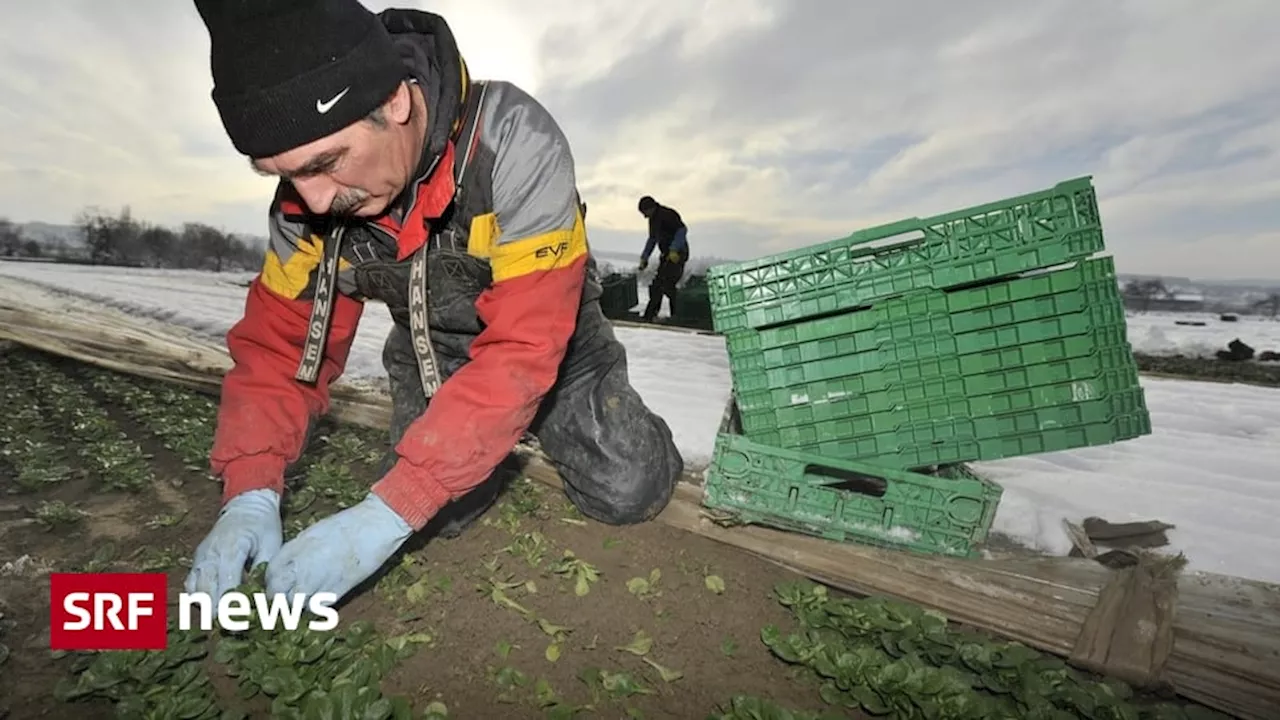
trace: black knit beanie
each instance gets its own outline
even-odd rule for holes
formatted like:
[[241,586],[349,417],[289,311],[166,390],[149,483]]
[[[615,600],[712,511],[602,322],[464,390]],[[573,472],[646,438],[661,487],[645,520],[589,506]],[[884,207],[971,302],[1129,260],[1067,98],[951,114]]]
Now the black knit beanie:
[[212,41],[210,59],[214,88],[211,95],[235,149],[252,158],[269,157],[325,137],[361,119],[384,102],[408,72],[379,17],[354,0],[194,0]]

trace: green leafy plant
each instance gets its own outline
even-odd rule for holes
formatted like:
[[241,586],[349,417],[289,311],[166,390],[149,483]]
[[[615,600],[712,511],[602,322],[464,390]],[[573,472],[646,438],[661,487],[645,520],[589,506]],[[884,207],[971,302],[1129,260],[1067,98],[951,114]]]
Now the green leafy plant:
[[190,510],[178,514],[168,513],[158,514],[151,519],[146,523],[146,527],[152,529],[167,528],[174,527],[181,523]]
[[175,568],[190,567],[191,559],[184,553],[190,548],[142,546],[137,549],[127,558],[132,568],[141,572],[150,572],[163,571]]
[[655,694],[654,690],[644,685],[627,672],[613,672],[598,668],[587,668],[578,673],[578,678],[587,686],[593,697],[593,704],[599,704],[604,700],[620,701],[634,696]]
[[496,517],[487,516],[482,520],[482,524],[501,528],[512,534],[520,533],[524,519],[538,519],[547,516],[542,489],[539,485],[527,478],[517,478],[506,489],[497,505]]
[[312,463],[307,472],[305,487],[320,497],[328,500],[339,509],[350,507],[360,502],[368,493],[368,486],[356,480],[349,461],[342,458],[340,452],[331,449]]
[[616,647],[615,650],[626,652],[642,657],[648,654],[652,648],[654,642],[652,637],[642,629],[637,631],[632,640],[628,645]]
[[[215,653],[215,660],[228,666],[228,674],[238,679],[238,696],[246,700],[262,695],[270,699],[272,717],[295,718],[329,717],[379,720],[408,718],[412,716],[412,706],[407,697],[385,697],[380,690],[381,679],[402,659],[414,653],[419,645],[432,643],[429,634],[414,634],[383,638],[368,621],[357,621],[341,629],[329,632],[315,631],[306,627],[306,616],[297,630],[264,630],[251,621],[249,630],[236,633],[227,632],[219,639]],[[261,592],[261,568],[246,583],[245,593]]]
[[503,548],[502,552],[524,559],[529,566],[536,568],[540,566],[549,547],[546,537],[540,532],[534,531],[517,535],[510,545]]
[[332,456],[339,461],[347,464],[360,463],[368,465],[376,465],[381,459],[382,451],[372,446],[356,433],[345,428],[322,438]]
[[379,595],[401,606],[414,607],[424,604],[433,596],[448,592],[452,587],[452,580],[448,576],[431,572],[419,557],[409,552],[401,556],[400,561],[378,580],[375,590]]
[[330,431],[317,432],[301,459],[286,475],[287,492],[284,498],[285,538],[292,538],[327,514],[353,506],[365,498],[369,491],[369,485],[357,477],[358,464],[367,462],[373,455],[373,451],[368,449],[369,442],[351,428],[343,427]]
[[551,571],[564,578],[569,579],[574,583],[574,594],[579,597],[587,595],[590,591],[591,585],[598,581],[600,574],[599,570],[593,565],[579,558],[570,550],[565,550],[562,559]]
[[77,456],[94,474],[106,489],[137,492],[151,485],[155,479],[147,458],[138,444],[123,433],[105,410],[78,384],[71,380],[52,364],[16,355],[12,361],[16,369],[29,379],[32,394],[41,399],[49,421],[65,429]]
[[52,530],[60,527],[76,525],[90,515],[83,510],[60,500],[41,502],[33,512],[33,517],[37,522],[48,530]]
[[1131,689],[1122,682],[1094,679],[1067,666],[1064,661],[1017,643],[998,641],[978,633],[956,629],[941,614],[884,598],[834,599],[820,585],[786,584],[777,589],[778,600],[793,611],[801,632],[785,635],[773,625],[762,630],[762,640],[776,656],[789,663],[810,667],[823,681],[820,693],[825,702],[880,715],[953,719],[1007,718],[1119,720],[1153,718],[1221,717],[1195,706],[1137,702]]
[[536,622],[542,632],[551,638],[550,643],[544,652],[545,658],[550,662],[557,662],[562,653],[562,648],[572,630],[570,627],[557,625],[543,618],[538,618]]
[[492,602],[499,607],[514,611],[526,620],[533,620],[535,616],[533,611],[513,598],[510,593],[522,589],[528,592],[532,584],[531,581],[513,580],[509,574],[505,581],[495,576],[476,586],[478,591],[487,595]]
[[499,690],[497,698],[499,702],[508,703],[518,703],[522,689],[529,685],[531,681],[528,675],[516,668],[509,666],[502,667],[490,670],[491,681],[496,685]]
[[219,708],[209,676],[202,668],[201,661],[207,654],[204,633],[170,630],[168,649],[161,651],[112,651],[77,655],[71,669],[72,677],[62,679],[55,688],[54,697],[63,702],[73,702],[99,698],[110,700],[115,704],[115,716],[124,720],[167,720],[171,718],[184,718],[192,720],[228,720],[242,716],[230,711],[224,712]]
[[[43,399],[34,392],[31,383],[25,382],[4,382],[0,388],[0,466],[12,467],[15,474],[10,492],[35,492],[80,475],[67,460],[71,456],[62,437],[67,430],[58,426],[47,398]],[[31,364],[19,360],[16,353],[0,354],[0,376],[7,378],[18,378],[31,371]]]
[[17,438],[16,435],[0,452],[18,471],[13,483],[16,490],[32,492],[60,483],[75,476],[75,471],[63,459],[63,449],[62,445],[28,437]]
[[647,599],[659,597],[663,594],[659,586],[661,578],[661,570],[658,568],[653,568],[647,577],[633,577],[627,581],[626,586],[629,593],[641,599]]
[[92,388],[124,410],[132,420],[156,436],[167,449],[181,459],[187,469],[208,476],[208,458],[212,445],[217,407],[212,399],[194,392],[139,378],[127,377],[117,373],[97,368],[86,368],[84,372]]

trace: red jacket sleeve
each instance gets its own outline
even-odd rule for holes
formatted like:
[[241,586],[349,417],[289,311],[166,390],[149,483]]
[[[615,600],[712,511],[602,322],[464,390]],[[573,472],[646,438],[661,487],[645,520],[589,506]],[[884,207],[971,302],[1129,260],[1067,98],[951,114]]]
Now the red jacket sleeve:
[[478,315],[485,327],[470,347],[470,361],[439,387],[426,412],[410,426],[395,450],[401,459],[372,489],[414,528],[423,527],[445,504],[469,492],[489,476],[528,429],[542,401],[554,384],[576,323],[587,264],[587,243],[568,144],[547,111],[513,86],[507,85],[487,108],[481,137],[496,143],[492,185],[497,242],[482,251],[489,256],[494,282],[476,301]]
[[242,492],[264,488],[282,491],[284,469],[298,458],[304,448],[309,424],[329,410],[329,387],[343,372],[363,309],[361,302],[336,292],[331,329],[317,384],[312,387],[294,378],[300,360],[312,304],[308,298],[322,246],[316,237],[309,241],[279,233],[275,227],[263,271],[250,284],[243,316],[227,333],[227,345],[234,365],[224,378],[211,457],[211,470],[223,479],[223,503]]
[[401,459],[372,489],[416,530],[425,525],[445,504],[471,490],[486,479],[514,447],[533,420],[540,403],[555,382],[570,338],[574,331],[585,276],[586,258],[585,252],[552,269],[539,270],[496,283],[477,300],[478,315],[486,327],[472,343],[469,362],[442,384],[424,414],[409,427],[396,450]]

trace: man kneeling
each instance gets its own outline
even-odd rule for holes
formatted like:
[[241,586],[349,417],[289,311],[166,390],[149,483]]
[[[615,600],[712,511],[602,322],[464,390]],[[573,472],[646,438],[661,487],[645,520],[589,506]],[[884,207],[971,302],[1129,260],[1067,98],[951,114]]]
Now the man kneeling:
[[[213,98],[229,138],[259,173],[281,178],[271,207],[269,246],[262,271],[249,288],[244,315],[226,336],[234,367],[225,377],[211,462],[224,484],[222,513],[196,552],[185,589],[219,596],[241,582],[245,564],[267,562],[268,592],[345,594],[376,571],[407,539],[432,521],[453,536],[491,505],[500,489],[492,473],[526,432],[533,434],[564,478],[567,495],[586,516],[614,525],[653,519],[669,502],[683,464],[667,424],[647,408],[628,380],[626,353],[601,311],[599,277],[589,252],[569,144],[553,118],[538,102],[511,83],[472,81],[445,20],[429,12],[389,9],[375,16],[354,0],[196,0],[212,41]],[[314,420],[329,409],[328,388],[342,373],[368,299],[384,302],[395,322],[382,351],[392,393],[391,448],[382,476],[362,502],[316,523],[284,544],[279,506],[285,468],[300,456]]]

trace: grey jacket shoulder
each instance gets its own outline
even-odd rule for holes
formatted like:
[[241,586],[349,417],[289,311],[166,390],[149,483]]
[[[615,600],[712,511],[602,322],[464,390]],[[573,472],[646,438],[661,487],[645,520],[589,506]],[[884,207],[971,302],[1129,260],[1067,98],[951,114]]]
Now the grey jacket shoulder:
[[574,228],[579,207],[574,164],[569,141],[549,111],[536,99],[513,83],[502,81],[487,81],[480,123],[480,144],[494,156],[492,183],[494,209],[501,232],[500,244]]

